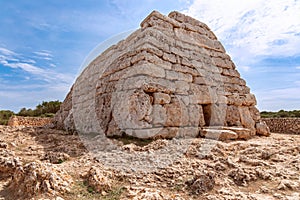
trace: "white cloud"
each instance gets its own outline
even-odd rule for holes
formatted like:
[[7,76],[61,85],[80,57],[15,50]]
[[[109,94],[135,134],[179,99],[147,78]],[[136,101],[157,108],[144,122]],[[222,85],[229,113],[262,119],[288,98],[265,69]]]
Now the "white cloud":
[[43,51],[32,52],[38,56],[38,58],[40,58],[46,60],[52,60],[53,58],[52,52],[47,50],[41,50]]
[[27,63],[9,63],[4,61],[2,64],[5,66],[13,68],[19,68],[30,73],[36,74],[40,74],[43,73],[43,69],[41,69],[37,67]]
[[16,53],[8,49],[1,47],[0,48],[0,53],[5,55],[8,56],[16,55]]
[[[61,83],[68,83],[68,84],[72,83],[74,79],[74,75],[69,74],[65,73],[59,73],[51,69],[46,69],[36,66],[36,61],[31,59],[22,59],[20,55],[9,50],[4,48],[0,48],[0,53],[2,53],[3,55],[0,54],[0,64],[6,67],[8,67],[16,69],[20,69],[30,74],[35,76],[36,79],[45,80],[43,81],[51,82],[56,84]],[[35,52],[35,54],[43,56],[52,57],[52,55],[50,51],[49,51],[44,50],[39,52]],[[55,65],[50,63],[50,67],[54,67]]]
[[300,66],[297,66],[296,69],[300,69]]
[[[195,0],[193,3],[185,13],[194,17],[207,24],[215,32],[218,37],[225,45],[233,57],[240,59],[250,59],[256,56],[266,56],[270,55],[275,56],[291,56],[300,54],[299,45],[300,47],[300,1],[288,0],[283,1],[279,0],[268,1],[262,0],[241,1],[239,0],[229,0],[225,1],[221,0]],[[240,54],[243,57],[239,58]],[[244,54],[240,52],[245,52],[245,56]],[[246,54],[248,58],[245,58]]]
[[22,61],[25,61],[23,62],[34,64],[36,63],[36,61],[31,59],[26,59]]

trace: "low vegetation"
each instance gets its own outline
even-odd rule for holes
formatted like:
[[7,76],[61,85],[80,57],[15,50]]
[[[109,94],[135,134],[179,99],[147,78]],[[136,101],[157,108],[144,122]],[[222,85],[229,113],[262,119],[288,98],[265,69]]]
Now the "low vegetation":
[[0,125],[7,125],[7,123],[9,119],[13,114],[14,116],[14,112],[13,112],[9,110],[1,110],[0,113]]
[[53,117],[55,114],[60,108],[61,102],[57,100],[56,101],[52,101],[46,102],[48,101],[43,101],[42,103],[37,105],[35,109],[30,109],[32,108],[26,109],[28,108],[23,108],[17,113],[12,112],[14,111],[6,110],[0,110],[0,125],[7,125],[7,123],[9,119],[12,115],[22,116],[37,117]]
[[38,104],[35,109],[29,109],[23,108],[19,111],[17,115],[22,116],[40,117],[53,117],[55,113],[59,110],[61,103],[61,102],[57,100],[57,101],[42,102],[42,104]]
[[264,118],[281,118],[296,117],[300,117],[300,110],[296,110],[290,111],[281,110],[277,112],[262,111],[261,113],[261,117]]

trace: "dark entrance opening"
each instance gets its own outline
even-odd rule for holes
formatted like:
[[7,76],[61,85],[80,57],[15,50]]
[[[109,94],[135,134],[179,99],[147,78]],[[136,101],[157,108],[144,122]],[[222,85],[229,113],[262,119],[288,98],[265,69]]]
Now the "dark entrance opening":
[[209,126],[210,125],[212,114],[211,116],[212,112],[211,114],[212,110],[212,109],[211,105],[213,104],[205,104],[207,105],[202,105],[204,118],[205,122],[205,126]]

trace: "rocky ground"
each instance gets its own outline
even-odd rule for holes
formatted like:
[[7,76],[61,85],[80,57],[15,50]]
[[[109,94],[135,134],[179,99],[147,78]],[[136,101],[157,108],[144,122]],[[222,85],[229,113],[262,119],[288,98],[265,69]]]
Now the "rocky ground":
[[[109,140],[109,148],[99,148],[101,143],[97,144],[94,140],[88,142],[76,135],[69,135],[65,132],[47,128],[15,127],[0,126],[0,199],[107,199],[205,199],[249,199],[253,200],[258,199],[268,200],[275,199],[300,200],[300,135],[273,134],[269,137],[255,137],[247,141],[215,141],[202,138],[147,141],[136,141],[131,138],[120,140]],[[90,143],[93,143],[95,148],[91,148]]]

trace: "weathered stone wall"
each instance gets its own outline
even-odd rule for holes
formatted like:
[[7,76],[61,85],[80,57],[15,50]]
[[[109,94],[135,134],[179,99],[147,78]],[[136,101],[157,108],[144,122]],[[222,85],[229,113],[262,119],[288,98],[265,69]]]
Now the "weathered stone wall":
[[53,119],[52,118],[48,118],[32,117],[13,116],[12,116],[9,120],[8,122],[8,126],[34,126],[38,127],[39,126],[43,126],[52,123]]
[[265,119],[261,119],[266,122],[266,123],[269,127],[271,132],[278,133],[298,134],[300,134],[300,118],[263,118]]
[[[161,137],[168,138],[186,136],[198,137],[199,133],[203,136],[209,134],[218,135],[223,134],[232,135],[232,138],[248,138],[256,134],[268,135],[268,128],[260,122],[260,115],[255,106],[256,100],[246,83],[241,77],[230,57],[211,30],[203,23],[177,12],[172,12],[167,17],[157,12],[152,12],[141,24],[141,28],[134,32],[130,36],[109,48],[96,58],[80,75],[71,89],[55,118],[55,124],[57,128],[63,128],[69,130],[75,130],[82,133],[102,133],[108,136],[121,135],[125,134],[141,138],[150,138]],[[202,130],[207,127],[224,127],[228,127],[223,131]]]

